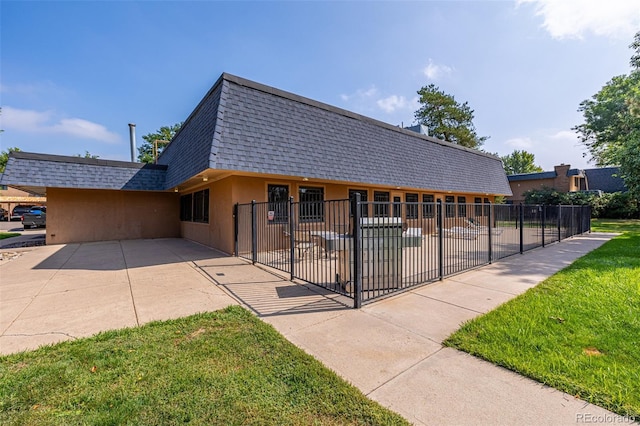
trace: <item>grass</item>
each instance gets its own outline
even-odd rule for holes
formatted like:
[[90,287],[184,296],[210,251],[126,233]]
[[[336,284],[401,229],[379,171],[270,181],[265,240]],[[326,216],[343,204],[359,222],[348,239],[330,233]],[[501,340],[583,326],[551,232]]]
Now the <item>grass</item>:
[[8,238],[15,237],[20,235],[22,235],[18,233],[0,232],[0,233],[0,240]]
[[374,402],[285,339],[271,327],[240,307],[230,307],[224,310],[170,321],[151,323],[141,327],[102,333],[93,337],[66,342],[32,351],[0,357],[0,425],[110,424],[177,424],[182,423],[240,425],[260,424],[321,425],[354,424],[408,424],[403,418]]
[[640,233],[640,220],[626,219],[628,220],[616,219],[592,219],[591,227],[593,232],[616,232],[620,233],[625,232],[633,232]]
[[485,315],[470,321],[446,340],[445,344],[470,353],[622,415],[640,418],[640,291],[640,221],[604,221],[594,221],[593,230],[619,232],[623,233],[525,293]]

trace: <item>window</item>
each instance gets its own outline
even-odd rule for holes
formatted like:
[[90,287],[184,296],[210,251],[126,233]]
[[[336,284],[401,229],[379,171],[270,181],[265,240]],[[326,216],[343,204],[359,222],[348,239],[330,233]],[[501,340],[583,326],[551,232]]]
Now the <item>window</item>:
[[[368,201],[368,191],[366,190],[361,190],[349,189],[349,199],[352,200],[355,198],[355,194],[360,194],[360,200],[364,203]],[[361,217],[368,217],[368,204],[362,204],[361,207]],[[352,217],[353,213],[350,209],[350,214]],[[350,208],[351,210],[351,206],[350,204]]]
[[205,223],[209,223],[209,189],[198,191],[193,193],[181,196],[180,203],[180,220],[185,221]]
[[422,208],[423,212],[423,218],[430,218],[434,217],[434,195],[430,194],[423,194],[422,198],[423,204]]
[[474,210],[475,216],[478,217],[483,215],[482,202],[482,198],[478,197],[475,197],[474,200],[474,205],[475,203]]
[[307,222],[314,221],[324,221],[324,188],[320,187],[313,187],[301,186],[299,189],[299,199],[300,203],[299,208],[299,220]]
[[389,217],[389,209],[390,193],[382,191],[374,191],[374,217]]
[[193,194],[182,195],[180,201],[181,205],[180,206],[180,221],[192,221],[193,217],[193,210],[192,206],[193,200]]
[[414,193],[405,193],[406,209],[406,219],[418,219],[418,194]]
[[458,216],[461,217],[466,217],[466,197],[460,196],[458,198]]
[[490,203],[489,198],[484,198],[484,215],[486,216],[490,216]]
[[455,217],[455,197],[453,196],[445,196],[445,216],[448,217]]
[[402,208],[401,197],[397,196],[394,196],[393,211],[393,216],[397,218],[401,218],[402,216]]
[[268,211],[274,211],[274,217],[272,223],[288,223],[289,195],[289,185],[283,185],[269,184],[267,189],[268,193]]
[[200,191],[193,193],[193,221],[195,222],[208,223],[209,221],[209,189]]

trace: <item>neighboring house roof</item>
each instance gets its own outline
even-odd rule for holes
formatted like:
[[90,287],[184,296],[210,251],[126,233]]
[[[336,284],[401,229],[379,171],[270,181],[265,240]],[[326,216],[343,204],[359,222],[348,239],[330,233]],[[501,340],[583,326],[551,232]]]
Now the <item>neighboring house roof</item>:
[[173,188],[209,169],[241,173],[275,175],[429,190],[504,195],[512,195],[500,158],[495,156],[440,140],[287,92],[224,73],[190,115],[158,160],[158,167],[125,162],[12,152],[2,183],[19,187],[36,186],[81,188],[163,190]]
[[553,179],[557,177],[556,171],[548,171],[546,172],[538,172],[534,173],[518,174],[508,175],[507,178],[509,182],[516,181],[534,180],[545,179]]
[[618,167],[605,167],[603,168],[586,169],[585,172],[589,190],[600,190],[607,193],[618,192],[624,192],[628,190],[623,180],[619,175],[620,172]]
[[0,178],[0,183],[13,186],[24,190],[43,193],[45,187],[95,189],[134,190],[165,190],[165,184],[166,166],[87,158],[41,154],[12,151],[9,156],[4,174]]
[[499,158],[495,156],[440,140],[277,89],[224,73],[186,121],[157,162],[168,166],[166,187],[177,186],[189,178],[209,169],[300,177],[435,190],[510,195],[511,191]]

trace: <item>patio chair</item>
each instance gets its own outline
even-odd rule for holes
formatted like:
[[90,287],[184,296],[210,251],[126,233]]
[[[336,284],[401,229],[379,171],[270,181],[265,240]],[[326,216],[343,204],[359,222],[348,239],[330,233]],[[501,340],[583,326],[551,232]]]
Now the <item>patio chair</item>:
[[473,230],[469,228],[461,227],[454,227],[450,228],[442,228],[443,234],[445,236],[453,238],[468,239],[477,239],[479,234],[478,232]]
[[[314,253],[317,246],[316,242],[316,238],[312,236],[310,231],[294,231],[293,237],[294,243],[294,247],[297,252],[297,256],[301,259],[305,257],[309,252]],[[291,234],[284,230],[285,237],[290,238]]]
[[[482,234],[488,234],[489,232],[489,228],[488,226],[480,225],[475,219],[471,218],[467,218],[467,228]],[[492,228],[492,235],[500,235],[503,231],[502,229],[498,228]]]

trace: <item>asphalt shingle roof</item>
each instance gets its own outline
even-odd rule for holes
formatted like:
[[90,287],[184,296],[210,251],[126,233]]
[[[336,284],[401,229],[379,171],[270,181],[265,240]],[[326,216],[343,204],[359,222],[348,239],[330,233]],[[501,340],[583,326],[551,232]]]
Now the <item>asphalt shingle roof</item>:
[[[159,163],[168,165],[167,186],[173,186],[207,169],[202,161],[209,146],[209,168],[223,170],[281,175],[289,176],[446,191],[485,193],[510,195],[511,191],[499,158],[494,156],[439,140],[287,92],[224,73],[187,120],[172,142],[159,159]],[[178,168],[178,158],[182,159]]]
[[154,165],[117,161],[21,152],[11,152],[8,161],[5,171],[1,178],[0,183],[18,187],[51,187],[97,189],[132,190],[165,190],[165,182],[166,166]]
[[554,179],[557,175],[555,171],[548,171],[544,172],[529,173],[521,174],[507,175],[508,181],[518,181],[529,180],[550,179]]
[[600,190],[607,193],[618,192],[624,192],[628,191],[623,179],[619,175],[620,172],[618,167],[605,167],[603,168],[586,169],[585,172],[587,179],[588,186],[590,190]]

